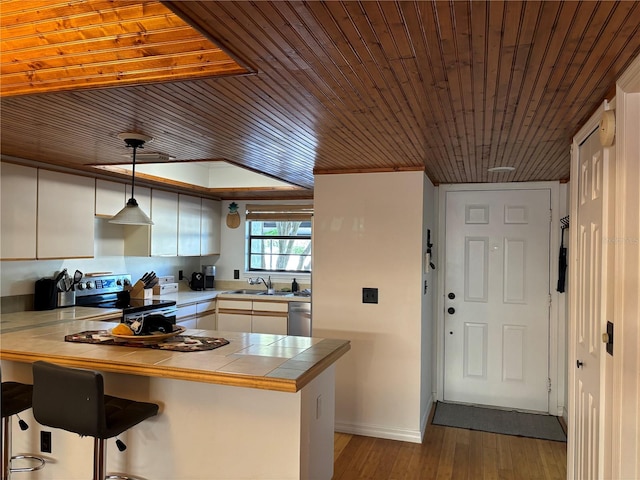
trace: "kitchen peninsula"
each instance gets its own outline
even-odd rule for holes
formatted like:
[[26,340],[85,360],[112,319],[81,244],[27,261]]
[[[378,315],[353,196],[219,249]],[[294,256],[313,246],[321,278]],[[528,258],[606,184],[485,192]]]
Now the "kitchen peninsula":
[[[159,415],[136,426],[121,436],[129,448],[125,453],[119,453],[111,441],[108,448],[108,471],[136,473],[144,478],[194,480],[249,478],[264,479],[330,479],[333,472],[333,457],[335,362],[350,349],[350,342],[342,340],[233,332],[187,330],[188,335],[224,337],[230,344],[213,350],[194,352],[180,352],[148,348],[64,342],[65,336],[82,331],[109,329],[115,324],[103,321],[63,319],[35,324],[19,324],[18,319],[34,312],[3,315],[0,353],[3,380],[31,381],[31,363],[38,360],[98,370],[104,373],[107,393],[157,403],[161,406]],[[44,455],[53,462],[31,476],[35,479],[84,479],[91,470],[93,441],[54,428],[51,454]],[[39,427],[28,412],[25,416],[32,424],[31,433],[14,432],[14,452],[39,452]],[[91,310],[105,321],[113,312]]]

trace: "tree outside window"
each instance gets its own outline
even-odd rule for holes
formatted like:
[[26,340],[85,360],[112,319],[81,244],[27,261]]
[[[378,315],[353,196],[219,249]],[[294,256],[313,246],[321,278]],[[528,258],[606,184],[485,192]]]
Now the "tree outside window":
[[296,272],[309,273],[311,269],[311,221],[280,221],[274,220],[264,221],[253,220],[249,222],[249,236],[248,265],[250,271],[285,272]]

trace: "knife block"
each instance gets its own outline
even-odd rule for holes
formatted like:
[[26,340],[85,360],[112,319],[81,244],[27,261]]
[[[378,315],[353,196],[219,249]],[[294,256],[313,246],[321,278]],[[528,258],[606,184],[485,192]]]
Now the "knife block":
[[130,297],[138,299],[151,299],[153,296],[153,289],[144,289],[144,283],[139,280],[133,286],[130,292]]

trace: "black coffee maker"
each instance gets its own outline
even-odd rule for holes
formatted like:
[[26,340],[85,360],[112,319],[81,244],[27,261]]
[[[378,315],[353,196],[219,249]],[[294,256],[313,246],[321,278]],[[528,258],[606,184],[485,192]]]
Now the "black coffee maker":
[[204,288],[208,290],[215,288],[215,279],[216,267],[212,265],[203,265],[204,284]]

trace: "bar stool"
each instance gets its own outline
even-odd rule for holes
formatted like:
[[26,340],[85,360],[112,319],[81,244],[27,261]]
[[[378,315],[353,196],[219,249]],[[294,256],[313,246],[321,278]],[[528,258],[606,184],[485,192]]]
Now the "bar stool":
[[[31,385],[10,381],[1,383],[1,397],[2,401],[1,412],[3,428],[2,439],[3,439],[2,450],[2,480],[8,480],[13,472],[29,472],[39,470],[43,468],[45,464],[44,458],[32,455],[23,455],[11,456],[12,450],[12,416],[31,408],[33,387]],[[37,462],[37,464],[31,467],[12,467],[12,461],[17,459]],[[22,431],[28,429],[28,425],[21,419],[19,419],[19,424]]]
[[[42,361],[38,361],[33,364],[33,411],[35,419],[41,424],[86,436],[94,437],[93,480],[116,479],[129,479],[133,477],[114,475],[106,476],[106,439],[114,437],[148,418],[157,415],[159,405],[105,395],[103,377],[100,372],[62,366]],[[122,451],[127,447],[117,439],[118,448]]]

